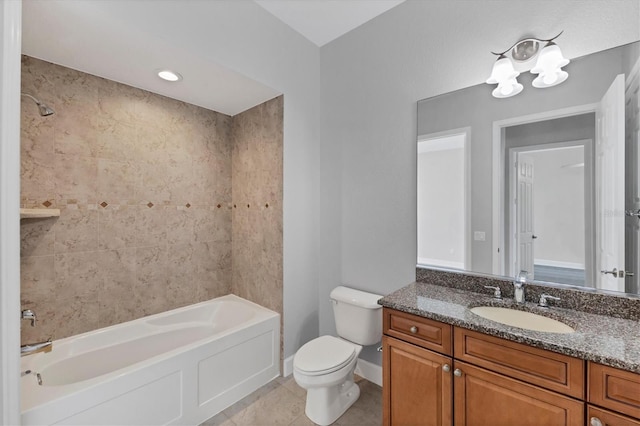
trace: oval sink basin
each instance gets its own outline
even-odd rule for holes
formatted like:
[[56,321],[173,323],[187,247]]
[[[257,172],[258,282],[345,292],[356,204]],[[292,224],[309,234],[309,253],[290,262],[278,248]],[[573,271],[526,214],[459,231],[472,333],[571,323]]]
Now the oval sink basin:
[[546,317],[532,313],[523,311],[506,308],[485,306],[470,309],[471,312],[484,318],[507,325],[534,331],[557,333],[572,333],[576,331],[573,328],[559,321]]

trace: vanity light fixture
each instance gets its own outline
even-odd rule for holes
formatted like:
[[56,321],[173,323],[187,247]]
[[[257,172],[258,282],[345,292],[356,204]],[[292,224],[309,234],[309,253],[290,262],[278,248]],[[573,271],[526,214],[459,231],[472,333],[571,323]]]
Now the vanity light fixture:
[[[491,94],[497,98],[504,98],[514,96],[523,90],[523,85],[517,82],[517,78],[520,74],[514,66],[514,62],[521,71],[530,70],[532,74],[539,74],[531,84],[536,88],[545,88],[557,85],[565,81],[568,77],[568,73],[561,69],[571,61],[562,56],[559,46],[554,41],[562,34],[562,32],[550,39],[527,38],[519,41],[503,52],[490,52],[499,57],[494,64],[491,75],[485,83],[490,84],[498,84]],[[536,65],[531,67],[530,62],[537,57]],[[541,43],[546,43],[542,49],[540,49]]]
[[182,80],[182,76],[178,73],[167,69],[163,69],[161,70],[157,70],[157,75],[164,80],[171,82],[175,82],[180,81]]

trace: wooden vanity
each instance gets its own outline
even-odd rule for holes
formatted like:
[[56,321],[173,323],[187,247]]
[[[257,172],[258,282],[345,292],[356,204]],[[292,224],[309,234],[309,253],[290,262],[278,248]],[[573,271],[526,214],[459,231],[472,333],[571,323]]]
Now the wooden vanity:
[[383,425],[465,425],[544,426],[549,425],[640,426],[640,374],[630,372],[519,343],[385,307],[383,311]]

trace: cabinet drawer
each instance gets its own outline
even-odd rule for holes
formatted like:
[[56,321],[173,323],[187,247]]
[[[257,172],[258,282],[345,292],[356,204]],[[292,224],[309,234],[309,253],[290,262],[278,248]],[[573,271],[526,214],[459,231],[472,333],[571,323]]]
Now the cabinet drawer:
[[636,420],[602,409],[588,405],[587,414],[587,425],[592,426],[640,426],[640,421]]
[[640,419],[640,375],[638,374],[591,362],[589,362],[589,389],[588,402]]
[[454,333],[455,358],[514,378],[580,399],[584,399],[585,389],[584,383],[585,371],[584,361],[568,356],[560,354],[468,330],[456,327]]
[[452,355],[452,326],[450,325],[418,316],[394,310],[388,308],[384,308],[383,313],[383,321],[384,333],[388,335],[443,354]]

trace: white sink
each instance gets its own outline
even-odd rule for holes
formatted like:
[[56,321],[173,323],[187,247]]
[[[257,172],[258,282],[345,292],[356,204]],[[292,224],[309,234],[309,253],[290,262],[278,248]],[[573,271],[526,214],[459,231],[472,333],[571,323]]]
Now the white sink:
[[507,325],[534,331],[557,333],[572,333],[576,331],[573,328],[559,321],[543,316],[523,311],[506,308],[485,306],[470,309],[471,312],[484,318]]

